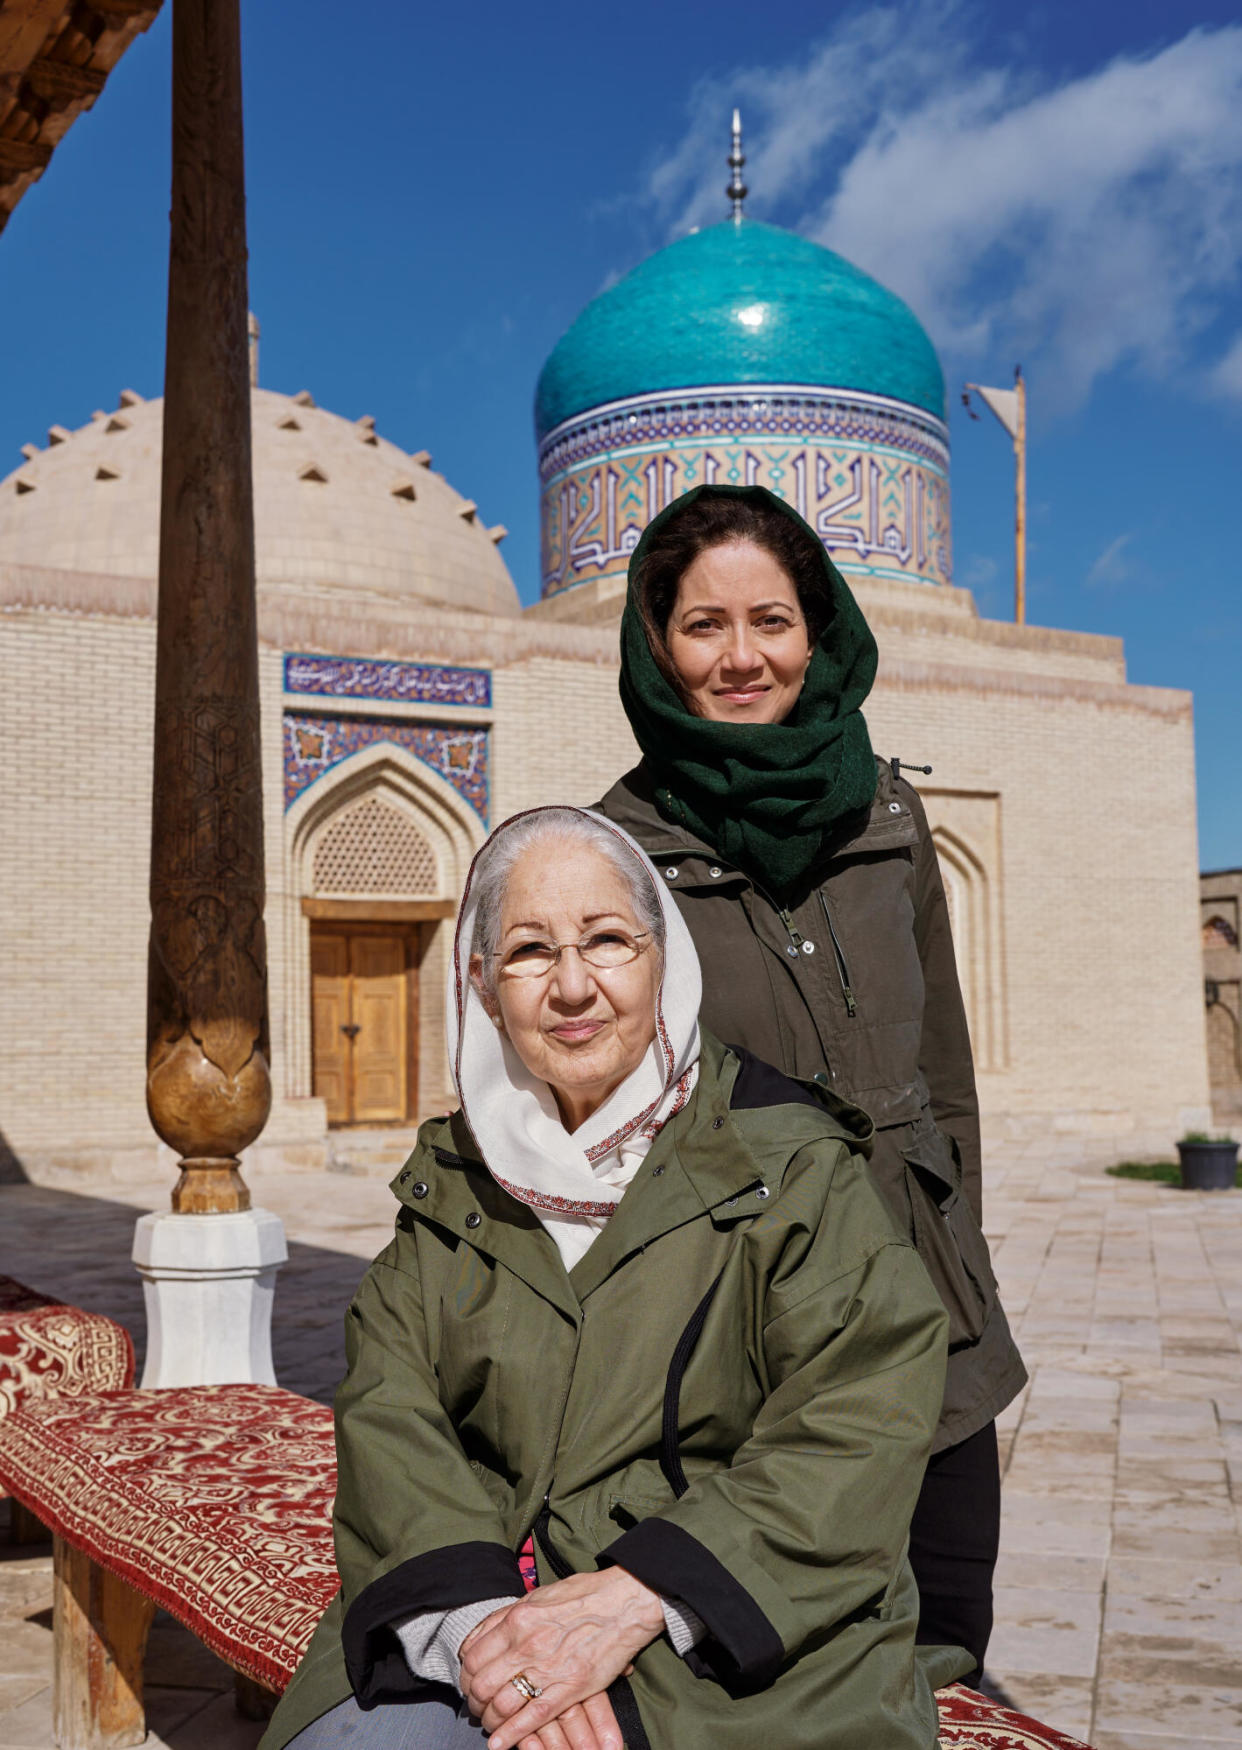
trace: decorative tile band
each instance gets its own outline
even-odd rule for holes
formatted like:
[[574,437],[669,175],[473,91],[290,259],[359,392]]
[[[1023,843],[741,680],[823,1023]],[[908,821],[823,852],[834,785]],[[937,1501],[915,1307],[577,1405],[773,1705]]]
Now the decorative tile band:
[[751,436],[807,442],[812,439],[877,442],[918,455],[947,470],[949,460],[948,425],[922,409],[888,397],[794,385],[734,385],[637,396],[596,408],[563,423],[544,437],[539,457],[541,483],[546,484],[584,460],[645,444],[659,445],[696,438],[706,441]]
[[286,810],[315,782],[343,760],[369,746],[384,743],[395,745],[416,756],[456,789],[486,825],[489,807],[489,745],[487,729],[398,723],[390,719],[321,717],[295,712],[284,713],[284,803]]
[[951,582],[947,428],[929,414],[887,398],[786,386],[697,390],[633,398],[565,422],[548,436],[541,451],[543,594],[623,573],[644,528],[673,498],[700,483],[762,484],[792,503],[819,534],[840,568],[855,575],[892,577],[936,584]]
[[284,683],[287,692],[338,697],[354,697],[440,705],[489,707],[491,703],[491,676],[488,670],[375,659],[357,659],[324,655],[290,654],[284,658]]

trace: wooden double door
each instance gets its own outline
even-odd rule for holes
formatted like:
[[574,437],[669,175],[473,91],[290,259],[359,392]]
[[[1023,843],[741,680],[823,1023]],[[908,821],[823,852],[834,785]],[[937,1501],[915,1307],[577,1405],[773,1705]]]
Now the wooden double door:
[[421,942],[419,926],[344,925],[312,924],[311,943],[314,1093],[325,1100],[329,1125],[407,1122],[416,1112],[418,976]]

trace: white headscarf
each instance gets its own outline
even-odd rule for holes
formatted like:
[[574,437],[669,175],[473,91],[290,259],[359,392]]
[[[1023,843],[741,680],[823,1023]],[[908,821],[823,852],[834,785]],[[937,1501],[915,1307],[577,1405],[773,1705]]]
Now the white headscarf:
[[633,854],[657,896],[665,927],[664,966],[655,1009],[655,1039],[641,1063],[577,1131],[566,1131],[550,1087],[527,1069],[507,1038],[495,1027],[468,975],[476,918],[476,869],[485,851],[515,823],[549,810],[537,809],[518,814],[499,826],[471,864],[458,917],[446,1008],[449,1055],[461,1108],[492,1176],[512,1195],[532,1208],[555,1240],[567,1269],[583,1256],[616,1207],[659,1130],[686,1102],[698,1076],[701,971],[693,942],[664,882],[639,846],[622,829],[589,810],[569,810],[604,827]]

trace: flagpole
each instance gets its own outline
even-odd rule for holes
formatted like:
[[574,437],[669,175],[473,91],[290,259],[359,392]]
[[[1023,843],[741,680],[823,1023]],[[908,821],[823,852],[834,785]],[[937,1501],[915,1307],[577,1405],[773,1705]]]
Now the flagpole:
[[1015,623],[1025,625],[1026,615],[1026,388],[1020,365],[1015,370],[1015,388],[1017,396],[1017,428],[1015,434],[1016,494],[1015,521]]
[[1005,389],[968,382],[962,396],[962,401],[971,419],[979,418],[971,406],[970,392],[975,391],[1005,430],[1015,449],[1015,622],[1021,626],[1026,620],[1026,449],[1027,445],[1026,386],[1020,365],[1015,367],[1013,389]]

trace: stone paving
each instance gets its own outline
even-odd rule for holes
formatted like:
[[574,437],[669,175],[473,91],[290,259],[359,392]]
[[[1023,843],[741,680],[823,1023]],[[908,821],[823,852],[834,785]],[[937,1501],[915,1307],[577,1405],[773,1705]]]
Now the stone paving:
[[[1198,1194],[1109,1178],[1098,1170],[1043,1170],[1027,1165],[990,1175],[987,1222],[1007,1305],[1033,1377],[1028,1391],[1003,1417],[1004,1523],[989,1676],[1005,1698],[1102,1750],[1242,1750],[1242,1193]],[[280,1383],[326,1401],[342,1368],[341,1314],[365,1261],[387,1240],[393,1208],[382,1177],[354,1172],[276,1175],[253,1172],[254,1198],[286,1220],[291,1256],[279,1288],[273,1346]],[[20,1185],[0,1186],[0,1271],[121,1319],[142,1346],[141,1290],[127,1262],[136,1210],[165,1205],[164,1184],[81,1195]],[[50,1750],[51,1596],[49,1546],[8,1546],[0,1533],[0,1750]],[[253,1750],[263,1729],[234,1712],[230,1673],[163,1615],[154,1629],[147,1673],[151,1750]]]

